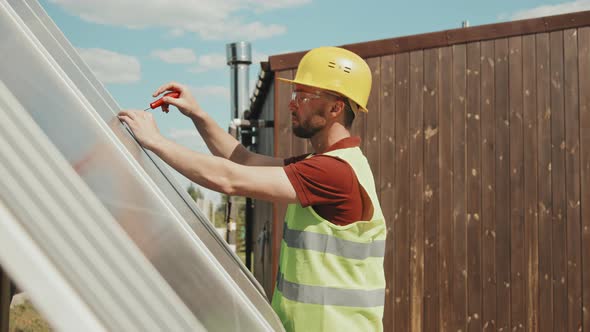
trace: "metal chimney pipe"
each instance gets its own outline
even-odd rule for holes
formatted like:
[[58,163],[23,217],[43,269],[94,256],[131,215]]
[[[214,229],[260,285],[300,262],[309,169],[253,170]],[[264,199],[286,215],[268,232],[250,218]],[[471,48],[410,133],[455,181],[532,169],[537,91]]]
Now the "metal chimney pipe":
[[[228,44],[226,46],[226,55],[227,63],[230,67],[231,110],[232,122],[230,122],[229,131],[236,139],[240,140],[240,129],[232,123],[234,119],[242,119],[244,111],[249,107],[250,100],[249,91],[249,66],[251,63],[251,48],[250,43],[242,41]],[[237,252],[237,218],[238,210],[235,197],[228,197],[228,201],[226,213],[227,230],[226,235],[226,240],[232,249]],[[248,242],[248,236],[251,234],[246,234],[247,237],[246,242]]]
[[230,66],[231,103],[232,119],[238,119],[243,118],[243,113],[249,106],[250,101],[249,97],[249,66],[252,62],[251,51],[251,46],[249,42],[242,41],[240,42],[231,43],[226,45],[227,64]]

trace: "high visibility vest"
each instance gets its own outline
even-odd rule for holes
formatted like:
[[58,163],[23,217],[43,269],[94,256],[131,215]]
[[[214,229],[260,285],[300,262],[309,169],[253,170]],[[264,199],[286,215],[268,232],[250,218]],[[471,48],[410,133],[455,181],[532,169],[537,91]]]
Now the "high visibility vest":
[[383,331],[382,322],[385,292],[384,262],[386,227],[376,192],[373,176],[366,158],[358,147],[330,151],[324,154],[341,158],[352,167],[360,184],[369,196],[375,212],[370,220],[357,222],[343,226],[336,225],[324,219],[315,212],[312,207],[303,208],[300,204],[289,204],[286,214],[276,286],[271,305],[278,315],[287,331]]

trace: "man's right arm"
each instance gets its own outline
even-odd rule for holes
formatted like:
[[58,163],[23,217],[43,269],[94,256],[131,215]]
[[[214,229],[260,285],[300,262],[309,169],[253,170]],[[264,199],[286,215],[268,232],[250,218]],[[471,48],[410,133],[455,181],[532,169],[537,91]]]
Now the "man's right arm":
[[159,87],[153,95],[154,97],[167,91],[177,91],[181,95],[177,98],[163,97],[163,101],[168,104],[176,106],[183,114],[191,119],[205,142],[207,146],[213,155],[224,158],[243,165],[252,166],[284,166],[284,159],[254,153],[248,150],[236,139],[225,130],[220,127],[199,105],[186,86],[174,82],[170,82]]
[[280,158],[276,158],[252,152],[246,149],[242,144],[226,131],[219,126],[207,113],[202,112],[198,115],[192,115],[191,118],[195,126],[199,132],[213,155],[225,158],[237,163],[249,166],[284,166],[284,161]]

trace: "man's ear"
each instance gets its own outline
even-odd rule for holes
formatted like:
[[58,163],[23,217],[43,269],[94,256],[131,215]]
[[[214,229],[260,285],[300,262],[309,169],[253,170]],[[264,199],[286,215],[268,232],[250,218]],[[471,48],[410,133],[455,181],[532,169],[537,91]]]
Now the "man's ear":
[[337,116],[340,114],[337,112],[344,113],[345,105],[343,101],[341,100],[337,100],[332,107],[331,111],[333,114],[333,115]]

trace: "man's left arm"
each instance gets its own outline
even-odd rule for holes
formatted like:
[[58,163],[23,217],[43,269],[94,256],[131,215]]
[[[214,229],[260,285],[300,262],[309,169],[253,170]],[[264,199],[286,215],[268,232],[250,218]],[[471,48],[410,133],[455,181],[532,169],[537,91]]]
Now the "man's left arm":
[[152,151],[173,168],[195,183],[210,189],[230,195],[244,196],[276,202],[291,203],[297,203],[298,201],[295,190],[282,167],[262,166],[245,166],[220,157],[199,153],[191,150],[162,136],[159,131],[151,113],[139,111],[121,111],[118,118],[127,124],[140,144],[144,147]]

